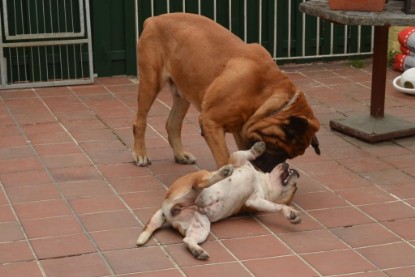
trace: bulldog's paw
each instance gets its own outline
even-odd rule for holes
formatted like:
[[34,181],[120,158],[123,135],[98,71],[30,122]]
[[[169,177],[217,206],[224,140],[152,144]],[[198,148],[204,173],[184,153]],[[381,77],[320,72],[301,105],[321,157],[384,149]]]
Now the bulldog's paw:
[[286,218],[293,224],[297,224],[301,223],[302,219],[301,220],[300,212],[289,206],[286,206],[283,210],[283,212]]
[[176,155],[175,154],[175,159],[176,163],[183,164],[195,164],[197,160],[196,159],[191,153],[187,152],[183,152],[183,153]]
[[232,165],[227,165],[223,166],[223,167],[219,169],[219,174],[224,178],[231,176],[234,170],[234,169]]
[[258,157],[263,154],[266,150],[266,144],[264,142],[260,141],[258,142],[256,142],[251,148],[252,153],[256,156],[254,157]]
[[144,155],[138,155],[134,150],[132,153],[133,159],[137,166],[141,166],[142,167],[146,166],[151,165],[151,161],[148,156]]
[[209,255],[206,251],[201,248],[199,249],[192,249],[191,251],[193,255],[196,259],[202,260],[206,260],[209,259]]

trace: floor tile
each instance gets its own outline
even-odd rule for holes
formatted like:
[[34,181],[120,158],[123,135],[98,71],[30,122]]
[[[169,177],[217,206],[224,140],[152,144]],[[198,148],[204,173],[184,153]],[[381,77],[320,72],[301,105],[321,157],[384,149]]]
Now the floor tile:
[[350,226],[351,227],[332,229],[331,231],[335,234],[341,239],[349,245],[355,248],[376,245],[390,243],[400,241],[399,237],[395,235],[387,229],[382,226],[383,225],[376,223],[372,223],[374,224],[369,224]]
[[355,205],[360,205],[377,203],[381,203],[396,200],[390,194],[379,188],[375,187],[368,187],[363,189],[362,188],[338,190],[337,192],[341,197]]
[[360,207],[362,210],[367,213],[374,218],[379,221],[387,221],[400,219],[411,218],[415,217],[415,210],[407,205],[401,202],[389,202],[385,203],[379,203]]
[[66,204],[63,200],[46,200],[46,201],[23,203],[16,204],[14,205],[17,215],[20,220],[29,220],[31,219],[42,218],[60,216],[70,215],[72,214],[70,210]]
[[91,166],[83,166],[79,167],[56,168],[50,169],[50,171],[52,176],[56,182],[82,181],[89,180],[101,180],[103,179],[99,172],[97,171],[95,167]]
[[49,156],[43,157],[42,159],[46,167],[50,169],[51,168],[77,167],[86,166],[92,165],[90,161],[85,155],[81,154],[68,154],[70,155]]
[[138,227],[138,223],[130,213],[126,211],[113,211],[111,212],[104,212],[89,214],[80,215],[79,217],[89,232],[95,231],[115,229],[119,228]]
[[117,192],[121,194],[135,192],[154,190],[160,190],[165,189],[161,183],[153,176],[140,176],[142,177],[122,178],[114,178],[110,180],[111,184]]
[[9,222],[1,222],[0,225],[0,243],[13,241],[24,240],[25,238],[24,234],[20,225],[19,222],[15,221],[11,221]]
[[361,224],[371,223],[373,220],[355,208],[353,207],[341,207],[337,208],[322,210],[318,210],[310,211],[310,214],[325,226],[329,228],[343,227]]
[[415,266],[411,266],[409,267],[399,268],[387,270],[385,272],[389,275],[387,276],[396,277],[402,277],[409,276],[407,277],[414,276],[415,274]]
[[182,275],[180,271],[175,269],[166,269],[168,270],[153,271],[149,271],[140,273],[135,273],[126,275],[122,275],[120,276],[137,277],[181,277]]
[[332,275],[347,274],[370,271],[377,268],[368,261],[363,258],[358,254],[351,250],[341,250],[339,251],[335,251],[325,252],[303,255],[302,257],[312,266],[320,273],[324,276]]
[[39,184],[41,185],[31,186],[20,187],[8,188],[6,190],[8,195],[11,202],[14,203],[31,202],[36,201],[56,199],[60,199],[61,196],[58,190],[54,184]]
[[126,210],[126,207],[118,197],[114,195],[102,195],[104,196],[88,197],[78,198],[69,200],[69,202],[72,207],[77,214],[94,213],[98,212],[102,212],[117,211]]
[[187,276],[198,276],[203,277],[216,276],[243,277],[247,276],[251,276],[247,270],[243,268],[240,264],[236,263],[225,263],[223,264],[211,264],[199,266],[189,267],[183,268],[183,270]]
[[312,218],[307,214],[301,213],[302,220],[300,224],[292,224],[284,217],[280,213],[275,214],[261,214],[256,217],[268,228],[274,233],[278,234],[281,233],[287,233],[312,230],[317,230],[322,228],[322,225]]
[[3,174],[0,174],[0,179],[5,187],[8,188],[14,187],[34,185],[47,184],[52,182],[51,178],[45,170],[41,169],[37,170],[22,171]]
[[23,276],[39,277],[43,276],[41,271],[39,267],[35,261],[32,261],[28,262],[23,262],[4,264],[0,265],[0,276],[16,277]]
[[80,233],[82,232],[82,228],[76,217],[71,215],[61,216],[56,217],[44,218],[29,220],[25,220],[21,222],[24,229],[29,239],[33,239],[38,238],[59,236]]
[[68,276],[103,276],[110,275],[111,271],[100,256],[96,254],[89,254],[85,255],[69,257],[66,257],[54,259],[48,259],[40,261],[41,264],[47,276],[65,277]]
[[29,157],[27,158],[18,159],[6,160],[0,160],[0,174],[9,173],[19,172],[24,171],[37,170],[42,169],[42,166],[39,160],[33,157]]
[[132,163],[126,164],[119,164],[101,165],[98,167],[99,169],[105,177],[109,179],[114,178],[135,177],[145,176],[150,174],[150,173],[147,168],[143,167],[138,167],[131,162]]
[[89,180],[87,181],[82,181],[66,182],[58,183],[58,186],[63,195],[67,198],[78,198],[90,196],[110,195],[114,194],[111,188],[107,182],[103,180]]
[[258,258],[274,257],[293,254],[280,240],[273,236],[267,235],[265,236],[249,237],[224,240],[222,242],[239,260],[260,259]]
[[347,245],[343,242],[337,239],[337,237],[330,232],[326,230],[314,230],[316,231],[297,232],[280,234],[279,236],[291,249],[297,253],[309,253],[325,251],[347,249]]
[[387,222],[383,222],[383,226],[384,225],[389,229],[406,240],[415,240],[415,218],[408,218],[410,219],[395,220]]
[[381,187],[384,189],[388,192],[397,197],[401,199],[415,198],[415,186],[412,184],[414,183],[406,183],[402,184],[395,184],[383,186]]
[[[123,274],[139,272],[158,270],[174,268],[174,267],[171,261],[163,252],[159,247],[146,247],[144,248],[138,248],[123,250],[117,250],[106,252],[105,251],[104,255],[114,270],[116,274]],[[133,257],[135,262],[133,263],[129,260]]]
[[[107,251],[112,250],[133,248],[137,247],[136,243],[139,233],[142,230],[138,228],[125,228],[121,229],[116,229],[93,232],[91,234],[92,237],[101,251]],[[149,242],[146,246],[150,245]]]
[[240,217],[233,218],[229,220],[220,221],[212,224],[211,226],[211,230],[218,238],[223,239],[242,237],[252,236],[263,235],[269,234],[270,233],[253,218],[248,216]]
[[262,259],[253,260],[244,262],[244,265],[252,272],[254,276],[291,276],[293,277],[316,276],[317,274],[314,270],[307,265],[296,256],[287,256],[285,257],[281,257]]
[[27,261],[31,261],[35,259],[34,255],[33,255],[27,242],[25,241],[14,241],[12,242],[8,242],[0,243],[0,264],[5,264],[9,263]]
[[378,185],[389,185],[399,183],[408,183],[414,180],[409,176],[400,170],[396,169],[383,169],[385,170],[380,170],[364,172],[362,174],[365,178]]
[[182,267],[201,265],[220,263],[225,263],[235,261],[231,254],[217,241],[207,241],[200,245],[209,255],[209,259],[205,261],[195,259],[191,253],[183,243],[179,244],[175,244],[166,246],[166,250],[178,265]]
[[31,240],[32,246],[36,254],[39,259],[45,259],[79,255],[84,254],[92,253],[96,252],[96,250],[91,243],[86,235],[82,233],[67,235],[64,236],[35,239]]
[[134,192],[123,194],[121,196],[130,208],[135,209],[141,208],[156,207],[161,207],[161,204],[166,194],[166,190],[164,189],[160,189],[162,190],[154,190],[146,191]]
[[383,269],[387,269],[406,266],[410,266],[414,265],[415,255],[415,248],[410,246],[403,242],[398,242],[400,243],[389,244],[359,249],[357,251],[359,252],[370,261],[380,268]]
[[[15,144],[19,139],[19,138],[7,136],[7,137],[1,137],[0,135],[0,160],[9,160],[25,158],[33,157],[35,154],[33,150],[28,146],[26,146],[26,141],[23,137],[22,140],[23,142],[21,146],[14,147],[8,146],[7,147],[3,145],[2,144],[6,138],[10,139],[10,140],[14,141]],[[1,126],[0,128],[0,134],[1,132]]]
[[5,204],[0,206],[0,222],[7,222],[16,220],[15,214],[13,212],[11,205]]
[[296,195],[295,199],[295,203],[303,209],[308,210],[320,209],[349,206],[347,205],[349,204],[334,193],[327,191],[322,192],[310,193],[305,194]]

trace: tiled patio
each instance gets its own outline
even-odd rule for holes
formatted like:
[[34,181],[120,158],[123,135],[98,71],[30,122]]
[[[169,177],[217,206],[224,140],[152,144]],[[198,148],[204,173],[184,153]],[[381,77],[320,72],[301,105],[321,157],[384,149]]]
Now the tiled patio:
[[[291,225],[278,214],[243,215],[214,224],[208,241],[203,245],[212,257],[205,262],[195,260],[184,247],[180,236],[169,228],[159,231],[149,243],[140,249],[135,246],[137,235],[160,203],[167,186],[177,177],[200,168],[214,169],[213,159],[199,132],[196,110],[190,110],[184,126],[184,145],[199,158],[196,166],[175,164],[167,142],[164,127],[170,104],[170,97],[167,91],[162,92],[152,109],[147,136],[147,141],[153,165],[147,168],[135,167],[130,152],[133,139],[131,127],[136,107],[136,80],[128,77],[98,78],[94,85],[0,91],[0,276],[239,276],[400,276],[415,276],[415,137],[371,145],[332,131],[328,125],[329,120],[360,112],[367,113],[370,96],[371,65],[369,61],[363,69],[350,68],[347,63],[330,63],[282,67],[297,85],[305,91],[322,125],[319,137],[322,155],[317,157],[312,150],[290,162],[301,174],[299,189],[293,204],[302,212],[303,222],[299,225]],[[398,73],[390,71],[388,77],[386,112],[415,122],[415,97],[401,94],[392,88],[391,81]]]

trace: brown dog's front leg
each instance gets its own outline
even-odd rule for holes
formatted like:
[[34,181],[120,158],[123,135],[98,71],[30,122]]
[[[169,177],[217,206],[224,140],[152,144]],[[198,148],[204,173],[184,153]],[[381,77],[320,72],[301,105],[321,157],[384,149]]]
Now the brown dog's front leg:
[[203,119],[201,115],[200,120],[200,124],[202,128],[203,134],[204,137],[214,157],[216,164],[218,168],[227,164],[230,155],[225,140],[225,134],[224,130],[222,126],[210,120]]

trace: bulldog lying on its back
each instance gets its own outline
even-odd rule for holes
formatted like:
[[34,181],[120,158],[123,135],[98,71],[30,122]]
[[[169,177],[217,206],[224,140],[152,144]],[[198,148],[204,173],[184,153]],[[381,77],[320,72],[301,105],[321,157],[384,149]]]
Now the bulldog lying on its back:
[[195,258],[203,260],[210,258],[208,253],[198,245],[205,241],[210,231],[210,223],[220,220],[243,211],[281,212],[292,223],[296,224],[301,222],[299,212],[286,204],[290,203],[297,188],[296,185],[299,175],[297,171],[289,168],[288,163],[282,163],[277,166],[269,173],[264,173],[256,170],[249,161],[253,161],[265,151],[265,143],[257,142],[250,150],[234,152],[231,156],[228,164],[213,172],[202,170],[185,175],[174,182],[170,187],[160,209],[153,215],[136,242],[138,246],[145,244],[153,233],[167,221],[171,226],[179,231],[184,237],[183,241]]

